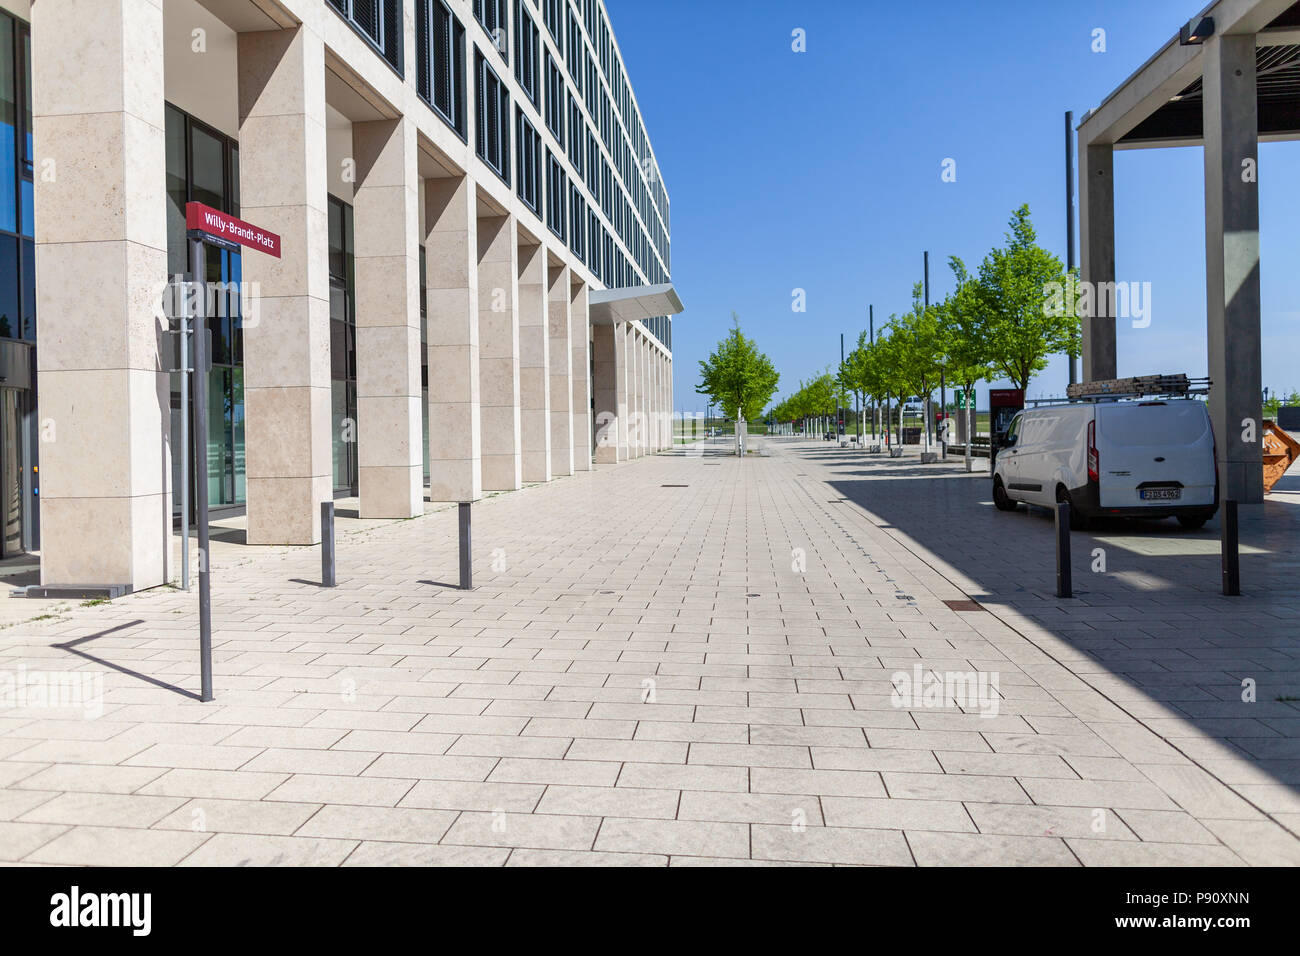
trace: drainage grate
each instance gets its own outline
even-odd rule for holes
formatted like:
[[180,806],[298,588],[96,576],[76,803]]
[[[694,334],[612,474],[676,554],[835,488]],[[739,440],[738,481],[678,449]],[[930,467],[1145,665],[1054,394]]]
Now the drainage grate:
[[967,599],[959,600],[945,600],[943,603],[950,609],[954,611],[985,611],[986,609],[976,601]]
[[686,488],[690,486],[686,484],[661,484],[660,488]]

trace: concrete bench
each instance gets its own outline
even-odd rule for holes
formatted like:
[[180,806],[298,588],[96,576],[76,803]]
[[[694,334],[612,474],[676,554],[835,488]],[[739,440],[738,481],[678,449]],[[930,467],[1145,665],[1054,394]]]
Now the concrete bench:
[[920,457],[922,464],[934,463],[938,461],[939,457],[938,453],[932,452],[922,452]]

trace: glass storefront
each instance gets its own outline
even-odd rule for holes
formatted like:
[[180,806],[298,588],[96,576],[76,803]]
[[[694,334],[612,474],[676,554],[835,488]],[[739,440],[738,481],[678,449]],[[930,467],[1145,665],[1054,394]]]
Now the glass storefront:
[[0,11],[0,384],[0,514],[0,558],[39,548],[35,394],[34,388],[36,312],[34,225],[34,152],[30,78],[30,37],[28,25]]
[[[245,503],[245,471],[243,361],[243,340],[239,290],[242,262],[240,253],[209,245],[206,251],[206,279],[210,289],[207,312],[212,342],[212,367],[208,384],[208,495],[211,508],[233,507]],[[235,216],[239,214],[238,148],[235,142],[169,104],[166,110],[168,268],[171,275],[186,273],[190,267],[185,225],[185,203],[194,200]],[[181,375],[172,374],[172,406],[173,487],[179,489],[182,458],[180,453]],[[174,514],[180,515],[180,494],[173,495]],[[190,500],[194,501],[191,475]]]
[[333,483],[335,496],[358,496],[356,353],[356,335],[354,294],[353,221],[351,206],[332,196],[329,200],[329,244],[332,418]]
[[420,339],[422,415],[423,478],[425,487],[429,487],[430,479],[429,436],[429,393],[427,292],[427,264],[425,246],[419,245]]

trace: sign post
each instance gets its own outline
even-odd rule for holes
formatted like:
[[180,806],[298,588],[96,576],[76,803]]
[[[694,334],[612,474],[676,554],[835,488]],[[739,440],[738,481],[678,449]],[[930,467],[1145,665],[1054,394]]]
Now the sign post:
[[[209,244],[234,251],[247,247],[280,258],[280,237],[261,228],[202,204],[191,202],[186,205],[186,220],[190,251],[190,264],[196,285],[198,306],[192,331],[194,344],[193,401],[192,405],[194,446],[195,506],[197,529],[200,641],[201,702],[214,701],[212,665],[209,514],[208,481],[208,403],[209,365],[206,249]],[[183,353],[184,361],[188,364],[188,354]]]

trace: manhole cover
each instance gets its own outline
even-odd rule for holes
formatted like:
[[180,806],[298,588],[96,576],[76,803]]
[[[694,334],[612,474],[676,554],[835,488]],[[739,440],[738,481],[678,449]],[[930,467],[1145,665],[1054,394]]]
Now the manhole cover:
[[945,600],[943,603],[950,609],[954,611],[982,611],[986,610],[982,605],[973,600],[965,599],[959,600]]

